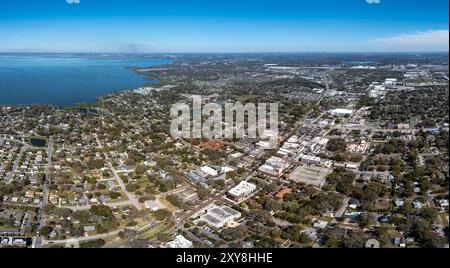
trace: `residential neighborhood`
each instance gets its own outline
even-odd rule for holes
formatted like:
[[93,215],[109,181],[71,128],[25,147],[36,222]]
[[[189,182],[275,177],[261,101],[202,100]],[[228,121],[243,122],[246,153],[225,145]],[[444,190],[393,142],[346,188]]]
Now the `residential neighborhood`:
[[[370,68],[358,68],[337,56],[331,60],[318,58],[311,64],[302,58],[270,57],[260,56],[256,59],[231,55],[227,57],[180,57],[168,66],[135,71],[161,77],[165,83],[103,95],[96,103],[62,107],[47,105],[0,105],[0,247],[67,247],[75,242],[81,247],[184,248],[221,247],[255,248],[340,247],[350,248],[367,247],[401,248],[448,247],[448,183],[449,179],[448,158],[448,82],[448,57],[433,57],[421,59],[405,56],[400,62],[376,56]],[[171,106],[178,102],[190,103],[195,95],[201,95],[204,103],[279,103],[279,132],[265,132],[260,138],[212,140],[203,138],[173,138],[170,132]],[[196,77],[194,83],[185,77]]]

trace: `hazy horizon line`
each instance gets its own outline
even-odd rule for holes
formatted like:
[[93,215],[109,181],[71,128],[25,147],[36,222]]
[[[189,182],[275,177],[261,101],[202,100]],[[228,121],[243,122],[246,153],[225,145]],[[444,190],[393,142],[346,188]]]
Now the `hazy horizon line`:
[[1,54],[31,54],[29,53],[38,54],[130,54],[134,55],[155,54],[418,54],[416,53],[425,54],[449,54],[449,51],[385,51],[288,51],[285,52],[281,51],[239,51],[235,52],[227,51],[203,52],[182,51],[176,52],[120,52],[98,51],[31,51],[0,51]]

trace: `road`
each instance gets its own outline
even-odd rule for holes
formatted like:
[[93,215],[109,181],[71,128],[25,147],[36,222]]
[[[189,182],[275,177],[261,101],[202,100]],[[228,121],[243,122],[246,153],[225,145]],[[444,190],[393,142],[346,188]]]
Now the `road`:
[[[48,202],[49,196],[49,187],[51,180],[51,172],[50,172],[52,164],[53,149],[53,139],[54,138],[50,137],[48,142],[47,158],[47,162],[45,170],[45,178],[43,188],[43,199],[40,205],[37,217],[39,222],[38,225],[38,230],[45,226],[45,216],[44,209]],[[43,238],[40,236],[38,236],[35,241],[35,243],[34,247],[38,248],[42,247],[43,243]]]
[[42,239],[42,243],[43,245],[54,244],[67,244],[78,243],[92,240],[108,238],[114,236],[118,235],[119,233],[128,229],[135,230],[138,232],[144,232],[160,224],[160,222],[153,222],[149,224],[140,228],[133,227],[129,227],[111,232],[102,234],[93,235],[76,238],[72,238],[63,240],[46,240]]
[[[191,208],[191,212],[187,213],[185,213],[182,215],[177,215],[177,219],[179,228],[182,228],[183,224],[202,209],[213,203],[218,200],[223,200],[223,197],[224,193],[214,193],[209,196],[202,202],[198,204],[193,208]],[[313,112],[313,109],[310,109],[296,124],[296,128],[297,128],[303,124],[305,119]],[[321,97],[316,103],[316,105],[320,104],[320,102],[327,96],[327,92],[321,96]],[[253,174],[246,178],[248,179],[253,175],[254,175],[258,167],[255,167],[254,170],[250,171]],[[270,156],[266,157],[269,158]]]
[[342,206],[341,207],[335,214],[335,218],[337,219],[341,218],[343,214],[344,214],[347,207],[349,203],[350,199],[349,197],[346,197],[343,202]]
[[199,229],[201,233],[202,233],[208,237],[209,238],[216,241],[223,241],[219,236],[212,233],[208,231],[203,228],[200,227]]
[[[117,173],[115,169],[112,164],[112,161],[107,154],[108,153],[103,153],[104,156],[106,160],[107,164],[113,175],[119,184],[120,187],[122,191],[127,197],[131,205],[133,205],[136,209],[140,211],[144,209],[136,197],[131,193],[126,190],[126,185],[119,175]],[[99,148],[103,150],[104,147],[101,142],[97,135],[95,135],[95,138]]]
[[[340,125],[334,126],[335,129],[342,130],[349,130],[347,131],[358,130],[365,131],[369,130],[373,132],[387,132],[404,131],[408,131],[413,133],[414,134],[420,131],[424,131],[425,132],[433,130],[434,129],[426,128],[419,128],[399,129],[391,129],[373,128],[365,126],[345,126],[342,124]],[[444,130],[449,130],[448,128],[444,128]]]
[[[173,229],[183,229],[184,223],[190,219],[194,215],[199,211],[204,208],[218,200],[222,200],[223,194],[224,193],[218,192],[212,194],[202,202],[201,202],[189,210],[191,211],[185,211],[178,214],[173,217],[176,223]],[[122,190],[125,194],[129,200],[127,204],[131,204],[136,207],[137,210],[142,210],[142,206],[135,196],[131,193],[126,190],[126,185],[116,171],[112,164],[112,161],[105,152],[105,158],[107,165],[113,174],[115,178],[118,182]],[[77,239],[60,240],[52,241],[44,241],[40,238],[40,245],[44,244],[53,243],[57,244],[79,242],[91,240],[104,238],[116,235],[121,231],[119,230],[109,233],[90,236],[77,238]],[[304,123],[304,119],[308,117],[312,112],[312,108],[309,112],[304,115],[302,119],[297,122],[299,126]],[[342,211],[341,215],[344,213],[350,199],[346,199],[344,202]],[[104,148],[97,136],[96,138],[99,148]],[[324,98],[327,94],[325,94],[317,101],[317,105]],[[80,206],[76,209],[86,209],[87,207]],[[216,236],[212,237],[209,235],[212,239],[219,239]],[[160,197],[166,196],[164,194],[159,196]],[[152,224],[149,225],[151,228]]]
[[136,209],[140,211],[144,209],[136,197],[131,193],[126,190],[126,185],[121,178],[117,173],[111,162],[112,161],[108,159],[107,162],[107,164],[114,176],[116,180],[117,180],[122,191],[127,197],[129,201]]
[[28,145],[23,145],[19,153],[19,154],[15,160],[13,167],[11,171],[8,175],[6,179],[6,184],[10,184],[12,181],[19,165],[23,155],[25,152],[29,147]]
[[[445,232],[444,231],[445,225],[441,217],[441,215],[445,213],[439,212],[438,213],[438,215],[436,219],[435,220],[435,224],[438,228],[438,231],[439,235],[444,236],[445,236]],[[438,211],[439,211],[439,208],[436,207],[434,200],[436,197],[437,196],[433,194],[429,194],[428,197],[427,201],[428,207],[436,209]],[[440,194],[441,195],[443,195],[448,196],[448,192]]]
[[107,233],[101,234],[88,236],[63,240],[53,240],[49,241],[47,240],[43,240],[43,244],[60,244],[73,243],[77,243],[86,241],[99,239],[106,238],[120,234],[118,233],[124,230],[117,230],[109,233]]
[[[173,229],[183,229],[184,223],[190,219],[194,215],[201,210],[214,202],[219,200],[223,201],[223,192],[216,192],[211,194],[204,200],[187,211],[182,212],[173,217],[176,223]],[[105,155],[106,162],[109,168],[118,182],[122,190],[125,194],[129,200],[129,202],[139,210],[142,210],[142,205],[138,201],[133,194],[128,192],[125,184],[116,171],[112,164],[112,161],[105,152]],[[74,239],[51,241],[43,241],[44,244],[53,243],[58,244],[65,243],[69,243],[86,241],[96,239],[104,238],[116,235],[121,231],[116,231],[110,233],[91,236]],[[302,119],[297,122],[298,125],[301,125],[308,116],[312,113],[312,108],[308,113],[304,115]],[[100,140],[96,136],[96,140],[99,148],[103,148]],[[325,93],[317,102],[318,105],[322,99],[327,95]],[[206,234],[213,239],[219,239],[217,236],[211,237],[211,234]],[[164,197],[168,194],[161,194],[158,198]],[[175,191],[179,192],[183,189],[178,189]],[[85,207],[80,207],[77,209],[85,209]],[[254,170],[251,174],[254,175]],[[149,227],[153,226],[151,223]],[[248,179],[252,176],[250,176],[246,179]]]
[[157,195],[155,195],[155,199],[159,199],[164,198],[170,195],[175,195],[184,192],[190,188],[191,187],[185,186],[182,187],[177,189],[175,189],[173,190],[165,193],[161,193]]
[[[127,201],[123,201],[110,203],[105,203],[102,205],[109,207],[119,207],[123,206],[132,205],[130,201],[128,199]],[[70,210],[75,211],[89,210],[91,207],[91,205],[86,205],[82,206],[60,206],[60,208],[72,209]]]
[[[181,187],[181,188],[171,191],[157,195],[154,197],[157,199],[163,198],[169,195],[181,193],[187,190],[189,188],[187,187]],[[130,205],[135,205],[129,200],[125,200],[127,201],[122,201],[110,203],[104,203],[103,205],[110,207],[118,207]],[[91,205],[85,205],[81,206],[60,206],[60,208],[64,208],[74,210],[72,211],[76,211],[89,210],[91,207]]]
[[192,240],[197,242],[201,244],[203,244],[205,241],[201,239],[195,235],[188,229],[183,229],[184,232],[186,232],[187,236]]

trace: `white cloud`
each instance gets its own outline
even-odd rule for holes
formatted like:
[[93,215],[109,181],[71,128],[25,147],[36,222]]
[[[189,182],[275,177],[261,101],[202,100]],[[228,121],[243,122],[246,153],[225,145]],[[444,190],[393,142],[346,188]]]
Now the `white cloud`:
[[381,2],[381,0],[367,0],[365,1],[369,4],[380,4]]
[[417,51],[449,51],[448,43],[449,45],[449,30],[430,30],[428,31],[418,31],[414,33],[406,34],[401,34],[396,36],[379,38],[375,40],[380,44],[385,46],[392,50]]

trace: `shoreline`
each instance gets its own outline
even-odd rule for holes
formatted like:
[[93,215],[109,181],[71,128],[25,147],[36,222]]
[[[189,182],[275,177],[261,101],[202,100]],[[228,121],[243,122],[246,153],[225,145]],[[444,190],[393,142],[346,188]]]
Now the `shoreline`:
[[[73,104],[63,105],[48,103],[42,103],[38,102],[32,103],[0,103],[0,108],[7,107],[13,108],[16,107],[42,106],[46,106],[61,109],[79,109],[89,107],[99,107],[99,102],[101,98],[106,96],[110,94],[128,91],[131,89],[112,89],[112,90],[104,94],[99,95],[95,97],[96,101],[92,103],[90,102],[78,102]],[[171,62],[159,64],[153,67],[138,67],[134,66],[130,67],[123,67],[128,71],[142,76],[145,81],[140,85],[136,88],[149,86],[153,84],[157,85],[161,83],[160,77],[156,76],[151,76],[151,71],[158,68],[162,66],[174,64],[175,60],[174,59],[166,58],[147,58],[140,56],[142,57],[136,57],[136,59],[150,60],[167,60]],[[86,54],[84,54],[60,53],[61,54],[53,53],[44,53],[40,55],[68,55],[75,56],[79,58],[110,59],[131,59],[124,57],[120,57],[120,55],[115,55],[115,57],[107,58],[101,56],[103,55],[98,55],[89,57],[82,56]],[[31,54],[36,54],[34,53],[28,53]]]

